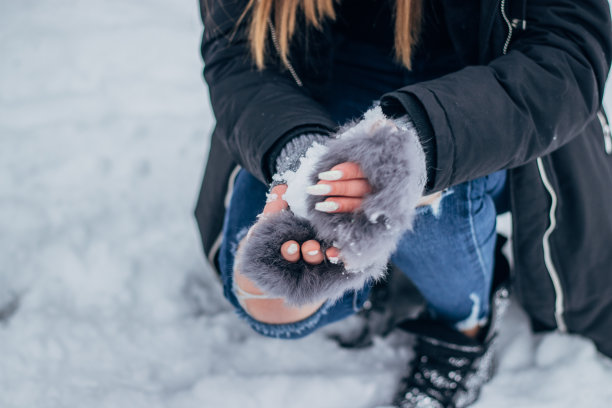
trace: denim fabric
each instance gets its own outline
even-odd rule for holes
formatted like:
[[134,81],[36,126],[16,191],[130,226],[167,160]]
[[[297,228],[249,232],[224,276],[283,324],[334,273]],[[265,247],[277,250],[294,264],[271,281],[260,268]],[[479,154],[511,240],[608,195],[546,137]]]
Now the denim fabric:
[[403,235],[391,260],[403,273],[407,275],[427,300],[431,315],[452,324],[459,329],[466,329],[486,320],[489,310],[489,298],[494,266],[494,252],[496,240],[496,217],[499,210],[504,211],[506,203],[502,202],[505,193],[506,169],[483,177],[454,186],[442,192],[442,197],[437,204],[418,207],[412,231],[407,232]]

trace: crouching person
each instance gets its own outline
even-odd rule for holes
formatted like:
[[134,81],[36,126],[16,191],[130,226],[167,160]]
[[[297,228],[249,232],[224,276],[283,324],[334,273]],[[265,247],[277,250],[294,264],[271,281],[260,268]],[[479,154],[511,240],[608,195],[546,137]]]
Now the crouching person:
[[367,298],[372,282],[383,277],[385,264],[390,261],[413,281],[427,302],[427,315],[401,326],[417,335],[414,360],[393,401],[396,407],[464,407],[474,401],[483,382],[490,376],[491,344],[495,329],[495,302],[491,297],[497,215],[510,210],[513,221],[513,289],[535,328],[582,334],[593,340],[600,352],[612,357],[612,250],[612,219],[608,204],[612,201],[612,138],[601,104],[612,55],[612,41],[609,4],[606,0],[521,0],[466,2],[406,0],[389,1],[277,0],[200,0],[204,30],[201,52],[216,123],[196,213],[205,251],[222,276],[225,294],[242,317],[257,331],[271,337],[297,338],[358,311]]

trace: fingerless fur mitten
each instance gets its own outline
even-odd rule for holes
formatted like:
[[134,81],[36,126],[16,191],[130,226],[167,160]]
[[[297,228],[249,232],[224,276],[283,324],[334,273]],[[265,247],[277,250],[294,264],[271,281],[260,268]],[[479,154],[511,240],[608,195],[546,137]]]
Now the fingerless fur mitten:
[[[307,220],[294,214],[290,211],[285,210],[278,213],[267,215],[258,221],[249,234],[248,238],[237,252],[237,266],[242,274],[251,280],[266,294],[284,298],[287,304],[298,306],[314,303],[321,300],[329,299],[334,300],[342,296],[347,289],[361,289],[369,277],[364,274],[347,273],[342,263],[335,264],[326,260],[317,265],[311,265],[302,260],[294,263],[286,261],[280,254],[280,249],[283,243],[289,240],[295,240],[301,244],[317,237],[316,232]],[[323,240],[320,247],[323,252],[331,246]]]
[[417,132],[410,121],[398,122],[387,118],[379,107],[374,107],[365,113],[363,119],[346,125],[337,132],[336,137],[325,144],[325,151],[309,171],[309,184],[317,184],[319,173],[329,170],[335,165],[349,161],[359,163],[372,188],[372,192],[365,197],[360,209],[352,213],[327,214],[314,209],[317,202],[324,201],[326,197],[307,196],[307,217],[316,231],[319,239],[330,242],[339,249],[346,268],[353,273],[365,273],[377,278],[385,271],[386,265],[403,233],[411,229],[417,203],[421,197],[427,180],[425,157]]
[[[297,170],[278,175],[289,186],[284,196],[290,209],[260,219],[237,254],[237,268],[267,294],[285,298],[287,303],[298,306],[326,299],[338,299],[349,289],[361,289],[367,280],[377,280],[383,277],[390,257],[403,233],[411,229],[417,202],[421,197],[426,181],[425,155],[417,133],[410,121],[390,120],[377,105],[365,113],[362,119],[345,125],[324,145],[316,143],[309,149]],[[349,161],[358,163],[372,186],[372,192],[366,196],[360,209],[354,212],[330,214],[315,210],[315,204],[327,197],[306,195],[306,186],[318,183],[318,173],[330,170],[333,166]],[[341,264],[332,264],[326,261],[318,265],[310,265],[302,260],[292,263],[284,260],[280,254],[281,245],[290,239],[302,243],[311,239],[320,240],[322,252],[332,245],[340,249]]]

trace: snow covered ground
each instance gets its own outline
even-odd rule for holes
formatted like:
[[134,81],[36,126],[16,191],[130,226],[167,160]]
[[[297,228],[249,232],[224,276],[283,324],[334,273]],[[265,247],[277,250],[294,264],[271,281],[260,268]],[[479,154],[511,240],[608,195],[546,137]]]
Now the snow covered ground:
[[[321,332],[291,343],[260,337],[239,321],[220,294],[220,286],[204,262],[192,212],[203,169],[212,118],[200,72],[199,39],[201,30],[196,1],[133,0],[94,2],[71,0],[0,1],[0,321],[0,407],[178,407],[369,407],[387,400],[412,353],[404,334],[376,340],[372,348],[345,351]],[[485,388],[477,407],[609,407],[612,403],[612,362],[597,354],[590,342],[578,337],[556,334],[534,337],[520,308],[512,307],[501,337],[501,365],[497,377]]]

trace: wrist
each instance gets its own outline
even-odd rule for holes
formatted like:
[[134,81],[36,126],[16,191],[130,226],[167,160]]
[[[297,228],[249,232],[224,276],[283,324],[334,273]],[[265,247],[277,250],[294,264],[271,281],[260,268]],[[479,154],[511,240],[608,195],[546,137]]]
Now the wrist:
[[335,129],[322,125],[316,125],[308,125],[298,126],[280,137],[268,150],[264,155],[262,163],[262,169],[265,181],[269,184],[272,180],[272,176],[276,173],[276,162],[281,151],[289,141],[301,135],[310,133],[324,135],[331,135]]
[[325,144],[329,138],[329,136],[318,133],[305,133],[290,140],[284,145],[276,159],[275,166],[275,174],[273,177],[272,186],[282,184],[286,181],[283,176],[286,172],[291,171],[295,172],[299,168],[301,160],[305,155],[309,148],[315,143]]

